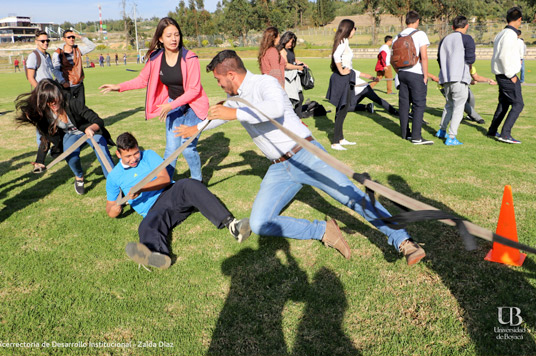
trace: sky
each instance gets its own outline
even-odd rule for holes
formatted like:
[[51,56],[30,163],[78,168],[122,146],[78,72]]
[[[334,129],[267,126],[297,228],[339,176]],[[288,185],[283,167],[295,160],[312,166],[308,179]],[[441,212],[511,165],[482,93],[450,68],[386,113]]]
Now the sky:
[[[121,0],[104,0],[100,1],[88,0],[23,0],[19,1],[13,0],[0,0],[0,18],[6,17],[13,14],[17,16],[27,16],[31,17],[33,22],[52,22],[58,24],[68,21],[72,23],[92,21],[99,21],[99,14],[98,5],[101,4],[103,20],[110,19],[121,19]],[[167,16],[169,11],[174,11],[180,0],[127,0],[127,12],[133,13],[133,4],[137,3],[137,17],[148,18],[155,16],[160,18]],[[211,12],[215,11],[218,0],[204,0],[205,9]]]

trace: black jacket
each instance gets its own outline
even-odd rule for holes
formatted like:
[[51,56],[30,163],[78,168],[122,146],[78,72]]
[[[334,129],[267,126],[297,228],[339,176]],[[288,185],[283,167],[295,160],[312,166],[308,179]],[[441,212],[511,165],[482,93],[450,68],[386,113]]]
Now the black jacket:
[[[76,100],[68,100],[66,95],[65,99],[67,101],[65,109],[68,116],[71,120],[74,126],[83,132],[90,126],[95,123],[101,128],[94,133],[104,136],[109,146],[116,146],[110,134],[106,129],[103,121],[95,112]],[[42,142],[37,152],[36,163],[44,164],[47,151],[51,144],[53,145],[51,152],[51,157],[58,157],[63,151],[63,141],[64,131],[58,128],[54,134],[49,134],[49,126],[50,124],[47,118],[39,121],[37,128],[40,133],[48,142]]]

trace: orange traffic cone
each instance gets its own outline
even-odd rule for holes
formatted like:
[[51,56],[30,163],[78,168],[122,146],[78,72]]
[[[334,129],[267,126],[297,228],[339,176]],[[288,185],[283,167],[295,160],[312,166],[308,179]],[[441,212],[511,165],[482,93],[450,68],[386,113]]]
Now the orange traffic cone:
[[[504,191],[503,197],[496,233],[504,237],[516,242],[518,241],[512,191],[511,186],[506,185]],[[517,249],[503,245],[499,243],[494,243],[492,248],[485,258],[485,260],[495,262],[516,266],[521,266],[525,260],[526,254],[522,253]]]

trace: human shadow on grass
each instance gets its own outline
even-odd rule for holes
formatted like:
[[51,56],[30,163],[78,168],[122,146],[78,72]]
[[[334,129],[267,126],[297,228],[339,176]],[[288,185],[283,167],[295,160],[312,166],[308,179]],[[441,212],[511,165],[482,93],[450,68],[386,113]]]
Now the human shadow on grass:
[[[14,170],[16,170],[24,166],[28,166],[29,169],[31,167],[25,159],[27,158],[35,155],[36,154],[31,152],[27,152],[22,154],[21,154],[14,157],[8,160],[0,162],[0,176],[5,174],[9,171]],[[2,186],[4,185],[0,185],[0,189]]]
[[[289,242],[283,238],[259,236],[259,249],[243,248],[238,254],[226,259],[222,264],[222,273],[231,277],[230,290],[215,327],[207,355],[355,355],[359,354],[342,329],[342,322],[347,305],[346,297],[341,283],[335,273],[326,268],[322,268],[316,273],[312,284],[309,283],[307,273],[301,269],[291,253]],[[287,345],[283,325],[283,313],[288,301],[306,303],[304,315],[300,318],[293,314],[291,318],[300,320],[294,345]]]
[[104,121],[106,126],[110,126],[117,122],[122,120],[128,117],[133,115],[138,112],[142,111],[145,109],[142,107],[139,107],[125,111],[120,112],[114,115],[103,118]]
[[[434,271],[456,299],[461,309],[464,327],[475,346],[475,355],[533,355],[536,351],[535,331],[536,321],[534,299],[536,292],[533,281],[536,270],[534,255],[529,255],[523,267],[511,267],[483,260],[485,256],[492,246],[490,243],[476,238],[479,242],[477,250],[472,252],[466,251],[456,229],[435,221],[417,224],[407,227],[417,242],[424,243],[427,255],[421,262]],[[518,327],[533,330],[522,333],[506,333],[517,337],[521,335],[524,339],[497,340],[503,333],[497,333],[494,328],[514,328],[509,325],[501,325],[498,318],[498,307],[518,307],[521,311],[521,316],[524,322]],[[390,175],[388,179],[389,185],[399,192],[446,212],[457,214],[448,206],[438,201],[428,198],[413,190],[403,178],[397,175]],[[509,322],[509,318],[505,316],[504,321]],[[509,308],[504,312],[509,314]]]

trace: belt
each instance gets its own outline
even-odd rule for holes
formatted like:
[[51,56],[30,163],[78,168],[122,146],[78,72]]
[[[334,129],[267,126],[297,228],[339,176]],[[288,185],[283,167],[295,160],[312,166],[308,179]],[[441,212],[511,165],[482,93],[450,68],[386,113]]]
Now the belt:
[[[297,144],[291,150],[284,154],[279,158],[274,160],[272,160],[272,164],[280,163],[289,159],[296,154],[302,149],[302,146],[301,146]],[[311,136],[304,138],[306,140],[310,142],[314,140],[315,139]]]

